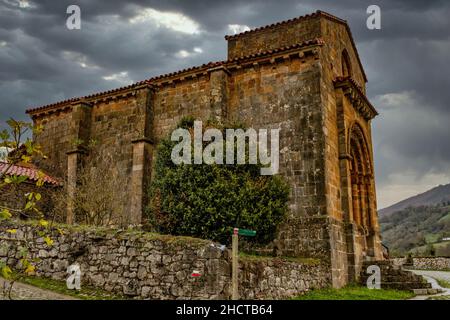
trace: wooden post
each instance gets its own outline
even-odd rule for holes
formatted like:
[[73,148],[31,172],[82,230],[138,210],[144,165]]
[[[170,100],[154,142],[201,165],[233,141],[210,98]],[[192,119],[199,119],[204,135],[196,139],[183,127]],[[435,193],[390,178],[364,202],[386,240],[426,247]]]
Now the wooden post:
[[232,237],[232,300],[237,300],[239,299],[238,290],[238,232],[239,228],[234,228],[233,234]]

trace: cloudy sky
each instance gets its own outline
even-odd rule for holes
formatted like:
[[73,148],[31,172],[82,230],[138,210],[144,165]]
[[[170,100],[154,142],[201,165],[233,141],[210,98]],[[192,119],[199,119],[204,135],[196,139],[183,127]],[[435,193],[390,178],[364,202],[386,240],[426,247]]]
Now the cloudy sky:
[[[80,0],[0,0],[0,123],[10,117],[27,119],[24,109],[124,85],[156,75],[226,58],[226,46],[225,35],[310,13],[322,9],[349,21],[368,78],[368,96],[381,114],[373,123],[373,130],[378,202],[381,208],[440,184],[450,183],[450,1],[395,0],[383,1],[339,0],[265,1],[147,0]],[[372,3],[381,7],[381,30],[368,30],[366,26],[367,8]],[[81,8],[81,30],[66,29],[67,7],[74,4]]]

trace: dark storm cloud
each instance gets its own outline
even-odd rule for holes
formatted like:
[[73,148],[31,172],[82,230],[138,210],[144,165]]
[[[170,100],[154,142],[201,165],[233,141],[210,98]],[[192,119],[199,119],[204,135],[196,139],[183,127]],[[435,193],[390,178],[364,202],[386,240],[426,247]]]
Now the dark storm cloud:
[[[369,79],[368,88],[369,97],[380,111],[380,116],[374,120],[373,130],[379,199],[382,206],[403,196],[400,191],[405,184],[418,186],[412,192],[450,178],[450,157],[448,145],[450,113],[450,62],[450,1],[391,0],[387,1],[333,0],[283,1],[193,0],[188,1],[90,0],[24,0],[21,7],[18,0],[0,0],[0,122],[10,116],[25,119],[24,111],[27,107],[36,106],[119,86],[183,68],[225,58],[226,43],[222,36],[230,34],[229,23],[257,27],[312,12],[318,9],[330,12],[348,21]],[[195,32],[185,32],[149,18],[141,24],[129,22],[147,9],[181,14],[179,18],[190,23]],[[75,4],[81,6],[82,30],[72,31],[65,29],[67,5]],[[382,14],[382,30],[367,30],[366,25],[366,7],[371,4],[380,5]]]

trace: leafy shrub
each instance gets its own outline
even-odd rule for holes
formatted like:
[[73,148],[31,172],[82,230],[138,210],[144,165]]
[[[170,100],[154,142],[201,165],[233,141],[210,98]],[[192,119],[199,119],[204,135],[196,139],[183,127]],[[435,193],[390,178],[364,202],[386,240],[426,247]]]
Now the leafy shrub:
[[[280,176],[260,176],[261,165],[257,164],[211,164],[183,164],[175,165],[171,159],[172,148],[177,144],[168,138],[162,140],[158,146],[154,177],[149,190],[150,202],[147,210],[150,222],[158,232],[179,235],[193,236],[228,243],[230,239],[232,227],[246,228],[258,231],[252,241],[262,244],[267,243],[274,239],[277,227],[286,214],[289,189],[287,185]],[[180,122],[179,127],[190,129],[193,127],[193,119],[184,119]]]

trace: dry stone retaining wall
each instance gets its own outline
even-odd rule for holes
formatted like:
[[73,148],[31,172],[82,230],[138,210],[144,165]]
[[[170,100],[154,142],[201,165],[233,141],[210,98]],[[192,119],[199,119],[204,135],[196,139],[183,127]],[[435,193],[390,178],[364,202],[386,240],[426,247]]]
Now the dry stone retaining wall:
[[[412,267],[416,269],[433,270],[450,270],[450,257],[414,257]],[[401,258],[393,258],[392,261],[397,265],[403,265],[407,264],[407,257]]]
[[[29,243],[31,258],[38,258],[37,275],[62,280],[67,278],[67,266],[76,263],[80,265],[82,273],[82,284],[89,284],[108,291],[146,299],[229,299],[231,294],[231,255],[227,249],[223,250],[216,244],[210,241],[186,237],[179,237],[159,235],[137,231],[128,231],[59,226],[51,230],[51,236],[55,243],[49,247],[38,232],[43,228],[31,223],[20,223],[9,221],[0,223],[0,260],[5,261],[10,265],[17,265],[20,258],[19,251],[20,243]],[[245,299],[286,298],[304,293],[312,288],[319,288],[331,285],[330,267],[317,261],[312,262],[288,261],[283,259],[261,258],[243,258],[240,264],[240,296]],[[198,272],[202,276],[196,277],[191,275]],[[8,232],[9,229],[16,229],[15,233]]]

